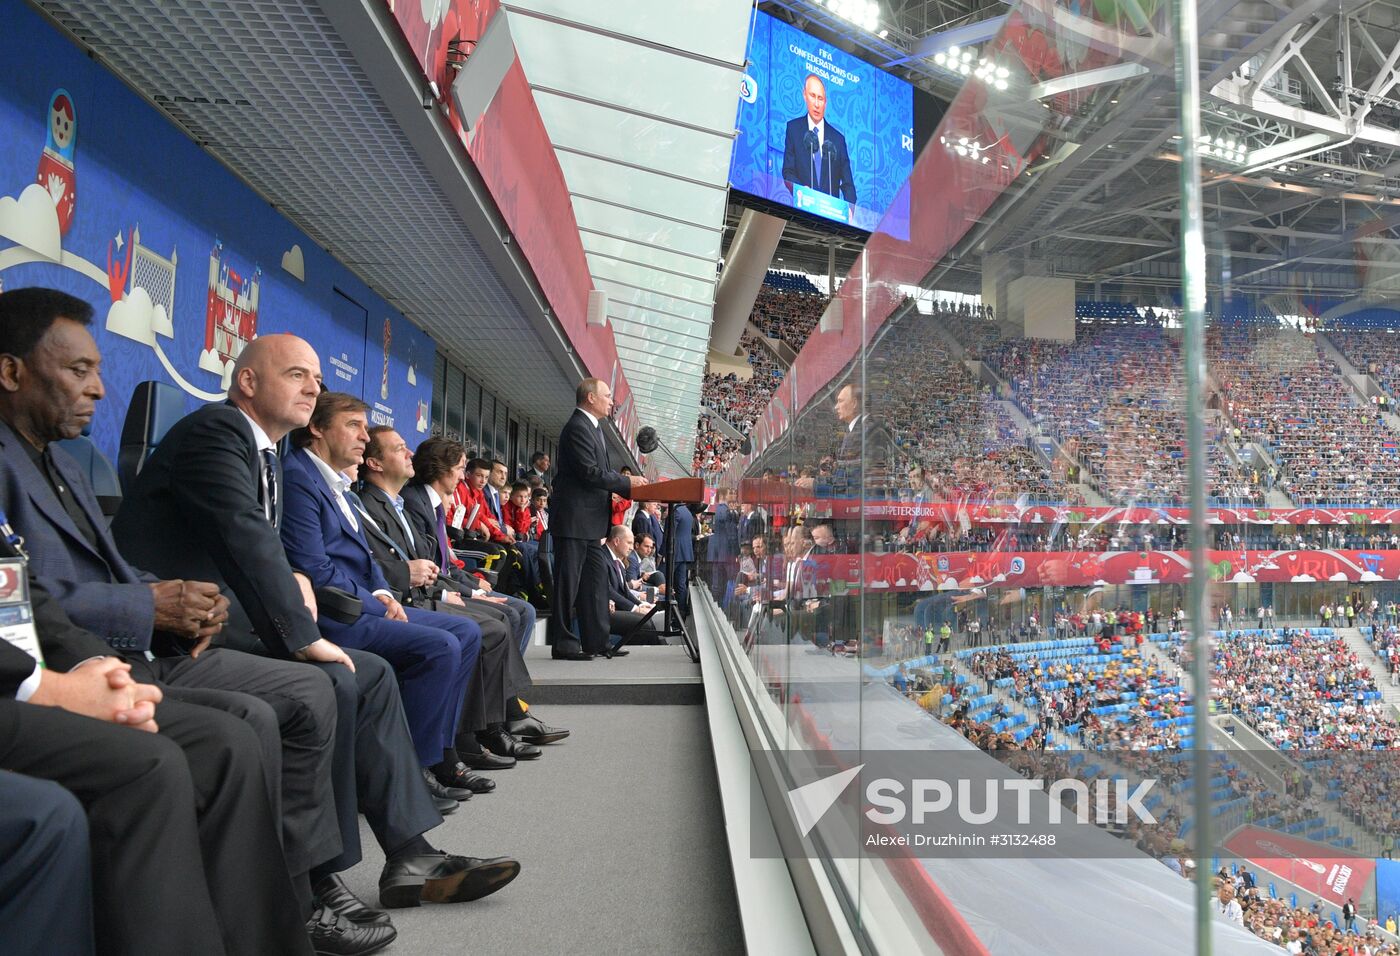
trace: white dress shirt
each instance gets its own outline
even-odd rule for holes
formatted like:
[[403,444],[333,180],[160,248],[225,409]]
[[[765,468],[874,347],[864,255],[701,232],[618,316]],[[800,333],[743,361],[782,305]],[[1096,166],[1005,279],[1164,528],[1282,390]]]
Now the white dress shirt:
[[268,450],[275,450],[275,445],[262,427],[245,412],[239,408],[240,412],[251,427],[259,457],[259,477],[264,505],[265,516],[270,522],[273,517],[269,509],[272,504],[268,495],[266,470],[262,466],[262,453]]

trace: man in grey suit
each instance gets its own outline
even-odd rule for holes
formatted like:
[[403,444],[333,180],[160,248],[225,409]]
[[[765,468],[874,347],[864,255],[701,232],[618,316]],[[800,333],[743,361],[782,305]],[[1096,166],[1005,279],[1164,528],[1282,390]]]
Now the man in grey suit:
[[104,396],[97,346],[87,328],[93,310],[85,302],[52,290],[29,288],[0,295],[0,506],[24,540],[32,572],[78,626],[97,634],[130,660],[137,680],[162,686],[167,697],[225,710],[249,724],[259,735],[274,814],[282,821],[289,869],[305,905],[310,903],[309,870],[340,852],[341,839],[331,813],[330,765],[337,710],[330,680],[316,669],[209,646],[227,618],[228,601],[211,582],[158,579],[129,565],[113,541],[90,483],[74,459],[55,443],[79,435]]

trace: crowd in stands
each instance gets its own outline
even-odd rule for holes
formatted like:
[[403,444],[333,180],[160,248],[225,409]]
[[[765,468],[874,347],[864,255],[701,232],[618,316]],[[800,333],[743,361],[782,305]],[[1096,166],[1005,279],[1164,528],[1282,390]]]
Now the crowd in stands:
[[776,287],[767,279],[759,292],[751,313],[751,321],[765,336],[784,342],[795,352],[800,352],[817,325],[828,304],[828,299],[811,286],[810,291]]
[[[1021,339],[1003,342],[985,352],[984,357],[1009,384],[1017,401],[1031,422],[1060,441],[1068,453],[1083,464],[1100,492],[1115,503],[1182,504],[1186,493],[1184,394],[1178,347],[1158,326],[1080,326],[1073,343]],[[1213,499],[1263,505],[1263,490],[1243,483],[1212,431],[1207,437],[1210,454],[1207,471]]]
[[1213,648],[1213,690],[1222,709],[1235,714],[1278,747],[1311,750],[1357,750],[1384,749],[1400,746],[1400,726],[1388,716],[1369,663],[1361,661],[1341,637],[1313,634],[1311,630],[1283,628],[1252,634],[1232,630],[1221,635]]
[[[1362,922],[1353,918],[1350,927],[1339,913],[1325,916],[1317,903],[1310,907],[1297,906],[1292,898],[1271,898],[1249,877],[1233,876],[1227,871],[1213,877],[1214,898],[1213,909],[1224,919],[1246,928],[1257,936],[1278,946],[1285,952],[1297,956],[1397,956],[1400,952],[1400,944],[1381,936],[1378,930],[1382,928],[1373,920]],[[1394,935],[1394,918],[1387,933]]]
[[1222,395],[1225,413],[1249,438],[1261,442],[1281,469],[1279,484],[1297,505],[1338,504],[1376,507],[1400,497],[1400,436],[1385,424],[1376,408],[1355,396],[1334,362],[1322,355],[1320,343],[1299,332],[1275,327],[1226,325],[1207,330],[1207,357],[1210,373]]
[[1385,392],[1373,398],[1373,402],[1380,411],[1393,411],[1393,397],[1400,393],[1400,342],[1400,336],[1393,332],[1370,330],[1334,330],[1327,334],[1330,341],[1358,371],[1371,376]]
[[[702,381],[702,402],[742,433],[746,434],[767,406],[775,389],[780,385],[784,374],[782,366],[750,331],[741,335],[740,346],[746,355],[752,371],[748,379],[733,373],[721,374],[707,371]],[[706,414],[702,414],[697,423],[697,437],[694,467],[698,471],[720,471],[737,450],[739,442],[719,431]]]
[[[1080,500],[1062,476],[1055,476],[1030,449],[1009,411],[950,351],[937,329],[944,316],[911,314],[882,337],[866,373],[876,384],[870,392],[879,396],[874,409],[897,451],[896,471],[909,475],[912,495],[922,501],[998,501],[1039,500],[1075,503]],[[916,474],[922,483],[913,488]]]

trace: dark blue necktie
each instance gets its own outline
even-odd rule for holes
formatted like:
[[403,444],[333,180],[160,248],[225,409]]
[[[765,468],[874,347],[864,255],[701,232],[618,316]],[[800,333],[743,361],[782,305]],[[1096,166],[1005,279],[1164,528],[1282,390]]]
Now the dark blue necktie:
[[277,528],[280,522],[278,477],[279,469],[279,460],[274,449],[268,448],[261,451],[266,487],[264,506],[268,520]]

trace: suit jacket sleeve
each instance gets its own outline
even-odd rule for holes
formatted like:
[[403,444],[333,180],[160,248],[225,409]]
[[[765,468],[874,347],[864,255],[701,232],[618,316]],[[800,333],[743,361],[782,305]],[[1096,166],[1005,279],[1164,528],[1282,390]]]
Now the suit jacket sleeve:
[[573,478],[582,487],[602,488],[625,497],[631,494],[631,484],[626,476],[605,467],[603,462],[599,459],[592,429],[582,424],[582,418],[576,417],[574,421],[561,435],[561,441],[568,442],[569,452],[567,458]]
[[366,537],[375,560],[396,597],[400,600],[411,590],[408,562],[402,559],[377,535],[366,529]]
[[609,580],[608,594],[609,600],[613,601],[618,611],[630,611],[637,605],[627,591],[624,584],[619,577],[619,571],[614,559],[609,555],[608,559],[609,571]]
[[[31,574],[29,579],[31,603],[36,631],[48,667],[57,672],[66,672],[79,663],[94,657],[112,656],[112,650],[105,641],[73,624],[60,605]],[[0,639],[0,697],[14,697],[23,681],[33,673],[35,661],[29,654]]]
[[49,667],[57,671],[66,671],[85,660],[100,656],[113,656],[111,647],[99,637],[79,627],[70,620],[60,604],[31,575],[30,584],[34,621],[44,656]]
[[[360,597],[366,613],[383,616],[385,608],[371,591],[345,573],[326,553],[318,490],[304,469],[294,466],[284,467],[285,502],[280,530],[281,537],[288,559],[295,568],[308,576],[314,589],[334,587]],[[383,581],[383,573],[378,573],[379,580]],[[377,561],[371,565],[377,571]]]
[[838,166],[837,173],[839,177],[839,190],[843,199],[852,204],[856,203],[857,199],[846,141],[844,135],[840,141],[840,148],[837,158]]
[[789,184],[798,183],[802,181],[799,169],[798,147],[800,146],[800,139],[795,136],[795,125],[789,121],[785,135],[785,144],[782,171],[782,179]]
[[250,473],[248,436],[237,426],[236,412],[231,415],[206,415],[193,427],[183,444],[182,453],[171,465],[171,490],[179,513],[195,527],[203,529],[203,543],[266,646],[278,656],[289,656],[321,637],[314,621],[304,604],[276,530],[267,519]]
[[[35,506],[32,500],[42,495],[52,500],[52,508],[61,512],[62,506],[45,481],[26,489],[24,478],[8,461],[0,469],[0,501],[18,533],[26,538],[31,559],[29,567],[34,576],[58,599],[76,624],[102,634],[124,648],[141,651],[149,647],[155,616],[154,601],[150,588],[131,579],[154,580],[151,576],[123,567],[131,573],[124,581],[97,580],[93,574],[94,563],[102,560],[96,555],[75,556],[68,550],[77,547],[68,536],[71,532],[57,528],[44,510]],[[62,449],[55,449],[54,456],[59,460],[73,492],[90,516],[102,515],[92,487],[77,465]],[[113,558],[121,559],[110,537],[106,543]],[[7,449],[7,455],[27,454],[17,447]],[[104,526],[94,523],[99,535],[109,535]]]

